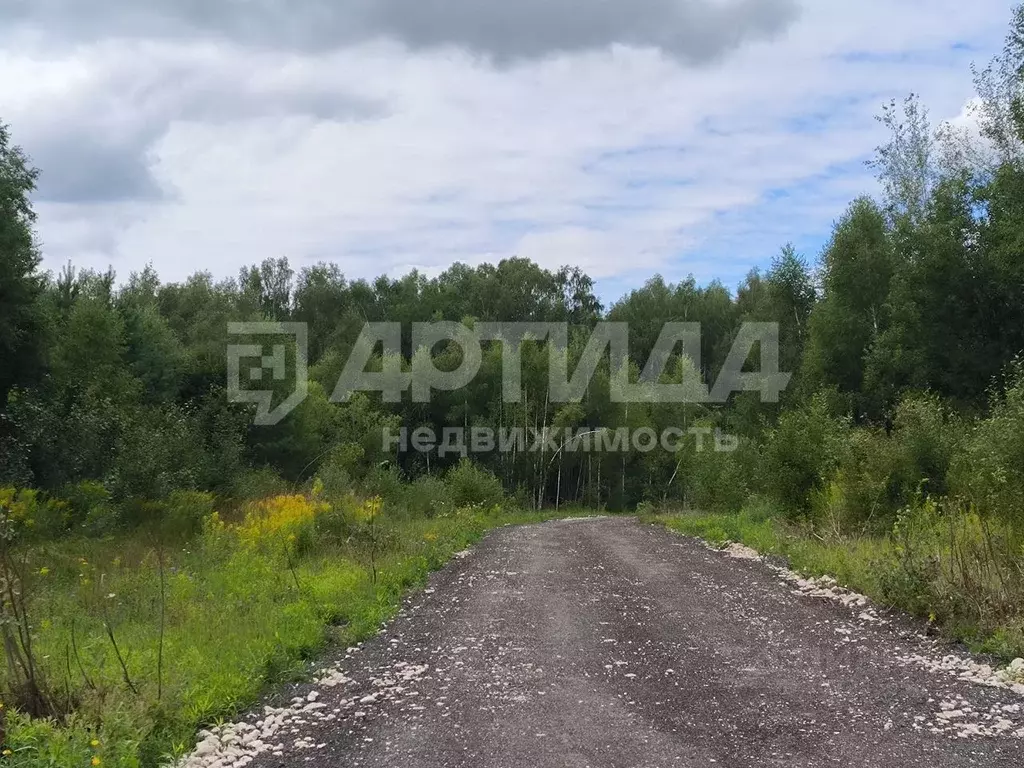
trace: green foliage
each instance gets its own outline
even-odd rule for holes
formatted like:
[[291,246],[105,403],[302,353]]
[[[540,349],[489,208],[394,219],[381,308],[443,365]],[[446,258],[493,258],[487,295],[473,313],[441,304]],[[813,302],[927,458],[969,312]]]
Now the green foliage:
[[7,126],[0,122],[0,412],[4,407],[9,389],[18,384],[30,384],[39,371],[44,345],[45,319],[37,300],[43,283],[36,271],[40,260],[33,231],[35,217],[29,198],[34,189],[38,174],[20,148],[12,144]]
[[289,485],[270,466],[256,469],[244,469],[234,478],[229,491],[229,496],[236,499],[249,500],[269,497],[286,493],[289,489]]
[[[114,765],[155,764],[158,747],[187,740],[196,724],[250,703],[264,680],[285,676],[324,642],[324,624],[338,623],[345,638],[369,633],[406,588],[484,529],[509,496],[536,510],[575,504],[652,513],[667,504],[725,514],[673,519],[673,528],[787,555],[799,569],[839,576],[861,590],[932,617],[957,634],[1013,647],[1021,631],[1019,566],[1024,538],[1024,364],[1013,360],[1024,348],[1024,14],[1016,10],[1005,52],[977,76],[976,114],[988,145],[946,126],[934,134],[916,98],[882,110],[891,137],[877,152],[883,199],[858,198],[848,207],[813,269],[788,245],[765,272],[752,271],[734,294],[719,282],[650,280],[603,311],[590,277],[574,266],[552,271],[520,258],[472,267],[458,263],[439,275],[350,280],[332,263],[294,271],[286,259],[264,261],[221,283],[205,272],[165,285],[150,267],[118,284],[114,274],[65,269],[56,277],[39,275],[31,199],[37,173],[0,124],[0,492],[19,542],[36,559],[38,612],[59,618],[39,641],[53,659],[63,658],[72,616],[80,616],[84,661],[103,685],[77,691],[83,706],[62,726],[11,715],[9,731],[34,757],[25,764],[81,765],[91,736],[102,731],[103,760]],[[430,402],[386,401],[377,393],[358,393],[343,402],[331,395],[365,322],[403,323],[398,365],[407,371],[415,354],[449,371],[464,359],[458,343],[414,351],[408,326],[433,319],[460,322],[566,321],[572,325],[565,350],[542,341],[522,346],[522,376],[513,403],[504,396],[502,342],[485,343],[480,373],[459,392],[435,392]],[[307,400],[277,427],[252,427],[252,409],[227,402],[228,322],[268,319],[308,324],[311,380]],[[457,452],[392,451],[382,437],[406,429],[569,430],[586,432],[602,443],[620,429],[685,430],[696,425],[738,445],[728,453],[687,440],[681,450],[493,450],[459,461]],[[613,362],[603,353],[578,403],[553,403],[547,375],[554,365],[573,372],[584,358],[590,329],[599,319],[629,323],[631,347],[625,373],[636,382],[666,323],[701,323],[700,352],[671,349],[660,382],[694,386],[685,402],[618,402],[612,392]],[[763,404],[755,392],[738,393],[725,404],[700,403],[695,389],[713,384],[744,321],[779,323],[781,370],[797,375],[779,403]],[[167,698],[153,702],[155,553],[170,541]],[[129,698],[101,631],[104,609],[116,620],[142,694]],[[294,384],[288,377],[272,384],[278,396]],[[380,498],[369,519],[365,498]],[[96,577],[114,588],[100,595]]]
[[500,480],[492,473],[479,467],[467,460],[463,460],[445,476],[445,483],[451,503],[457,507],[472,507],[489,508],[501,504],[504,500],[504,492]]
[[834,387],[857,405],[864,378],[864,356],[888,321],[885,303],[895,266],[892,243],[888,235],[885,216],[874,202],[863,198],[854,202],[845,216],[837,225],[822,258],[821,266],[824,297],[813,309],[809,322],[809,335],[804,363],[803,384],[808,392]]
[[846,450],[849,424],[847,419],[834,416],[824,395],[818,394],[803,408],[785,413],[780,419],[777,427],[769,432],[764,448],[763,469],[763,485],[766,495],[790,510],[793,515],[805,515],[811,512],[812,495],[824,486],[832,472],[838,467]]
[[113,532],[120,521],[118,509],[112,501],[110,491],[101,483],[87,480],[61,489],[61,496],[67,500],[71,510],[73,530],[91,535],[104,535]]
[[201,532],[204,521],[214,513],[215,500],[212,494],[203,492],[174,490],[169,496],[164,505],[164,516],[160,522],[161,534],[170,540],[186,541]]
[[10,533],[23,539],[36,540],[60,536],[66,531],[71,519],[71,511],[68,503],[59,499],[49,498],[41,492],[31,489],[0,488],[0,508],[3,514],[5,523],[11,527]]
[[992,641],[998,636],[1004,645],[1011,636],[1015,637],[1011,651],[1017,650],[1024,640],[1024,577],[1018,564],[1023,553],[1018,534],[1002,523],[986,521],[974,507],[958,499],[917,499],[900,512],[892,537],[895,565],[883,573],[882,584],[884,594],[892,601],[913,612],[945,627],[955,635],[993,649]]
[[706,511],[738,511],[759,487],[760,457],[757,446],[751,439],[741,436],[737,450],[729,452],[716,451],[708,444],[701,451],[694,453],[687,467],[685,481],[687,502],[693,508]]
[[937,395],[929,393],[921,395],[909,394],[901,400],[896,411],[892,436],[897,446],[899,490],[897,507],[909,503],[919,488],[929,495],[945,495],[949,489],[948,478],[952,462],[962,449],[965,427],[964,422],[944,404]]
[[1018,360],[1011,365],[1006,378],[1006,389],[993,394],[990,417],[977,422],[967,439],[965,450],[956,457],[953,472],[954,489],[972,502],[980,512],[1013,527],[1020,537],[1024,537],[1024,477],[1024,361]]
[[444,480],[429,475],[418,478],[408,486],[406,508],[411,515],[431,518],[445,515],[453,511],[456,506],[450,484]]
[[814,498],[815,517],[831,530],[883,534],[893,526],[896,513],[920,494],[939,496],[947,492],[950,467],[962,441],[960,421],[932,394],[906,396],[897,407],[891,434],[887,435],[881,429],[857,428],[850,432],[838,466]]
[[823,485],[812,494],[813,519],[821,526],[834,532],[873,531],[886,531],[891,525],[899,494],[898,479],[896,475],[895,445],[883,435],[873,430],[861,429],[850,433],[842,456],[833,473],[827,476]]
[[157,409],[146,408],[130,414],[123,420],[115,446],[115,459],[110,469],[108,484],[115,497],[120,499],[137,498],[163,499],[175,490],[194,489],[204,484],[206,458],[202,436],[194,415],[186,410],[171,406]]

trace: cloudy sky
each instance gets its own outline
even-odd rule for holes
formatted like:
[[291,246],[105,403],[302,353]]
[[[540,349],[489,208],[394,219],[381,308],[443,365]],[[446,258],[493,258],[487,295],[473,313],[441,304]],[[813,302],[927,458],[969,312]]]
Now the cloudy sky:
[[232,277],[242,265],[286,254],[295,266],[331,259],[350,277],[400,274],[415,266],[433,274],[455,261],[477,263],[522,254],[546,266],[580,264],[598,279],[608,298],[654,274],[737,283],[751,266],[765,264],[784,242],[793,241],[812,259],[850,198],[875,188],[864,161],[882,137],[873,119],[883,101],[917,91],[938,119],[955,117],[971,94],[970,62],[985,62],[1000,48],[1012,5],[1003,0],[561,0],[0,0],[0,116],[43,172],[36,200],[46,268],[111,265],[123,277],[151,261],[166,280],[180,280],[198,269]]

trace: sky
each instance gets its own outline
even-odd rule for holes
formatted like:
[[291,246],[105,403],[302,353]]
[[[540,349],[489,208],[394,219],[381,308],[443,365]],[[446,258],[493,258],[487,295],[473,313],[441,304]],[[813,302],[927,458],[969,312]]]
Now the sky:
[[164,280],[179,281],[200,270],[231,278],[245,265],[286,255],[295,269],[320,261],[335,261],[349,278],[398,276],[415,267],[432,276],[457,261],[473,264],[523,255],[548,268],[578,264],[597,280],[601,296],[613,298],[657,273],[672,281],[688,276],[735,286],[752,267],[765,265],[790,240],[813,263],[836,220],[853,198],[877,188],[866,162],[886,134],[874,118],[885,101],[918,92],[936,122],[958,116],[972,95],[971,62],[984,63],[1001,48],[1012,4],[985,0],[519,0],[5,0],[0,5],[0,117],[42,172],[35,202],[44,268],[111,266],[122,279],[151,262]]

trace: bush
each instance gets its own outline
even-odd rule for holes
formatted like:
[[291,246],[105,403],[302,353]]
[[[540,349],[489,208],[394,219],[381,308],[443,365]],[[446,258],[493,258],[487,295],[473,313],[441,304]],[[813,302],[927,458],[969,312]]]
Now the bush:
[[406,486],[404,484],[397,468],[389,466],[377,466],[368,472],[362,483],[362,489],[366,494],[380,497],[392,505],[401,506],[405,499]]
[[821,487],[812,492],[812,506],[815,520],[819,521],[835,534],[872,532],[882,534],[890,529],[895,519],[896,512],[903,501],[900,480],[898,446],[883,433],[870,429],[851,430],[847,445],[834,472]]
[[129,498],[166,498],[173,490],[197,488],[202,479],[207,458],[202,435],[191,412],[177,407],[143,408],[122,417],[123,426],[114,451],[114,458],[108,484],[118,500]]
[[330,497],[340,497],[353,490],[354,486],[351,466],[352,462],[347,445],[338,449],[321,465],[317,475],[324,487],[325,493]]
[[638,516],[645,517],[653,515],[657,513],[657,507],[650,500],[644,500],[638,504],[635,511]]
[[741,509],[757,485],[758,466],[760,458],[756,445],[749,438],[741,437],[736,450],[729,452],[714,451],[708,443],[692,457],[685,481],[692,506],[711,511],[726,511],[735,512]]
[[777,427],[770,431],[764,450],[762,465],[762,482],[765,493],[795,516],[807,516],[812,510],[812,495],[823,487],[841,461],[849,431],[849,419],[832,416],[824,395],[818,394],[802,408],[783,414]]
[[910,504],[919,494],[940,496],[946,492],[948,470],[961,440],[959,423],[935,395],[909,395],[898,406],[891,437],[879,430],[864,428],[851,430],[834,471],[811,495],[814,518],[823,523],[836,534],[857,533],[886,534],[895,523],[898,510]]
[[13,524],[14,532],[19,538],[36,539],[48,539],[57,537],[66,533],[71,517],[70,506],[67,502],[56,499],[47,498],[45,494],[31,489],[0,488],[0,507],[9,521]]
[[260,499],[284,494],[289,491],[289,486],[274,470],[268,467],[257,469],[250,469],[243,472],[234,479],[231,489],[231,497],[238,499]]
[[895,566],[880,569],[882,587],[888,599],[915,613],[946,625],[959,636],[969,638],[992,635],[997,629],[1022,625],[1021,605],[1024,594],[1024,576],[1019,565],[1022,550],[1007,547],[1008,535],[1004,525],[987,523],[974,507],[962,500],[921,496],[900,512],[892,534],[896,560]]
[[1015,539],[1019,542],[1024,535],[1024,474],[1021,470],[1024,465],[1024,360],[1018,360],[1010,368],[1006,390],[993,396],[990,416],[976,425],[966,442],[965,450],[956,457],[951,471],[953,490],[971,501],[982,514],[1004,522],[1016,534]]
[[355,533],[360,512],[361,502],[351,490],[339,495],[328,495],[329,503],[317,517],[316,522],[317,533],[318,537],[335,544],[345,542]]
[[91,522],[99,528],[112,528],[116,526],[118,519],[117,511],[112,504],[110,491],[102,484],[94,481],[83,481],[74,485],[66,486],[59,495],[69,503],[71,517],[70,525],[75,528],[87,531]]
[[463,459],[458,465],[449,471],[445,478],[451,503],[456,507],[477,506],[489,508],[501,504],[505,497],[501,481],[491,472],[477,466],[467,459]]
[[948,489],[948,474],[954,458],[961,447],[964,425],[942,402],[938,395],[928,394],[906,396],[898,405],[894,421],[893,439],[898,447],[898,462],[899,502],[901,506],[909,503],[922,485],[926,494],[945,495]]
[[431,518],[445,515],[453,509],[452,496],[449,485],[441,479],[431,476],[423,476],[414,481],[407,489],[407,500],[406,507],[410,514]]

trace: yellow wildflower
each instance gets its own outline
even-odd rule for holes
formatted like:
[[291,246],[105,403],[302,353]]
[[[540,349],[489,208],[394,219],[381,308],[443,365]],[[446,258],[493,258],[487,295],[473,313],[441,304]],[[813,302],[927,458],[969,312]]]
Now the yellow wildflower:
[[311,535],[318,515],[328,510],[330,506],[325,503],[311,500],[301,495],[275,497],[251,504],[247,508],[244,522],[238,528],[238,533],[243,542],[256,546],[269,541],[283,541],[291,543],[304,536]]

